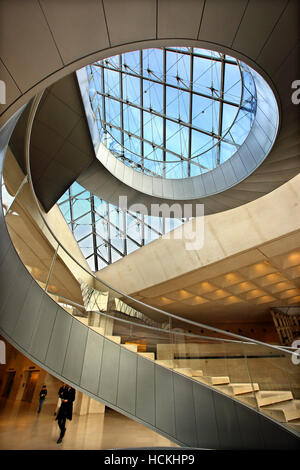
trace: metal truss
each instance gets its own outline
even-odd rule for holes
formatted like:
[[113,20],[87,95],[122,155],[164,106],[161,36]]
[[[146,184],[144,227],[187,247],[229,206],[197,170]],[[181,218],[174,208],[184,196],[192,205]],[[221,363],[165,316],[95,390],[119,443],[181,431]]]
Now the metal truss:
[[[92,270],[96,272],[102,268],[112,263],[116,258],[120,259],[136,249],[140,248],[147,243],[146,232],[151,233],[151,240],[162,236],[165,231],[165,224],[161,219],[162,230],[158,230],[149,223],[144,215],[136,214],[129,211],[124,211],[119,208],[99,199],[92,194],[85,190],[76,191],[73,184],[67,191],[61,200],[58,204],[79,246],[82,250]],[[122,222],[122,227],[113,221],[113,213],[117,213]],[[80,226],[87,228],[83,236],[78,235],[77,230]],[[80,201],[83,200],[89,203],[89,209],[86,211],[86,204],[84,205],[85,211],[81,206]],[[99,230],[99,224],[103,224],[106,227],[105,234]],[[135,227],[139,227],[139,236],[135,237],[133,232]],[[112,236],[113,229],[118,235],[117,239],[119,243],[115,243],[116,236]],[[85,218],[90,215],[90,221],[86,223]],[[99,211],[99,205],[105,209],[104,211]],[[128,221],[129,218],[132,219],[131,225]],[[73,217],[76,211],[77,217]],[[90,251],[85,254],[85,250]]]
[[[228,85],[225,93],[226,66],[239,67],[239,62],[221,53],[208,55],[195,48],[178,48],[162,48],[162,57],[161,70],[158,72],[146,66],[143,51],[139,51],[137,64],[133,67],[126,63],[126,54],[97,62],[87,68],[90,81],[94,80],[97,84],[94,94],[90,97],[92,106],[95,113],[99,118],[99,125],[107,132],[112,135],[112,139],[120,146],[116,156],[129,163],[139,158],[138,171],[144,171],[157,177],[165,177],[167,166],[171,163],[176,164],[187,163],[187,177],[192,176],[191,170],[193,165],[198,168],[198,172],[208,171],[212,168],[198,160],[207,150],[195,155],[192,145],[193,132],[199,133],[211,138],[212,145],[208,150],[215,147],[216,159],[214,167],[222,163],[221,142],[228,144],[235,150],[240,145],[232,137],[230,133],[224,138],[223,123],[224,105],[229,106],[236,110],[236,117],[242,103],[228,99]],[[219,105],[215,128],[209,130],[199,127],[194,116],[195,107],[193,103],[195,97],[205,98],[208,107],[214,103]],[[177,90],[179,100],[182,93],[189,93],[189,100],[188,119],[183,119],[179,112],[178,117],[171,116],[168,112],[167,89]],[[186,129],[188,133],[187,155],[168,147],[167,128],[168,122],[179,125],[181,130]],[[219,64],[216,86],[213,80],[205,86],[210,92],[200,91],[193,83],[200,78],[194,76],[195,65],[199,59],[207,62],[207,66],[202,75],[210,70],[215,64]],[[154,141],[145,136],[145,116],[154,116],[162,119],[162,138],[160,142]],[[162,92],[161,109],[157,110],[144,104],[145,86],[146,82],[150,88],[158,84],[162,86]],[[168,54],[176,54],[175,66],[183,56],[188,58],[189,70],[185,78],[181,76],[177,69],[176,76],[171,76],[168,67]],[[139,100],[128,99],[124,93],[124,78],[133,77],[139,81]],[[139,111],[139,121],[136,125],[136,131],[126,128],[124,121],[124,106]],[[105,72],[114,72],[118,74],[118,89],[117,93],[111,93],[105,78]],[[107,106],[112,102],[119,106],[118,126],[111,118],[107,113]],[[139,151],[134,151],[125,144],[125,136],[139,140]],[[158,169],[154,169],[146,160],[160,164]],[[151,155],[157,150],[161,151],[161,158]],[[145,143],[149,149],[153,147],[153,152],[145,152]],[[119,138],[114,137],[113,131],[118,132]],[[96,75],[100,76],[102,80],[96,80]],[[175,156],[174,160],[170,160],[170,156]]]

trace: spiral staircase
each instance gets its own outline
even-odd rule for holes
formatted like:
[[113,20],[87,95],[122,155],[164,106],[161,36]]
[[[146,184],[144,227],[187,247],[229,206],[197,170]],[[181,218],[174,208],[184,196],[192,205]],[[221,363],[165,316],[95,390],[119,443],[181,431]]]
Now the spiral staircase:
[[[1,210],[1,243],[0,247],[1,295],[0,328],[1,334],[22,353],[55,376],[114,409],[144,424],[182,446],[215,449],[250,449],[277,448],[294,449],[299,448],[299,400],[294,400],[291,390],[260,390],[260,383],[232,383],[229,376],[208,375],[198,368],[187,367],[185,360],[164,360],[158,358],[159,345],[156,351],[139,353],[136,345],[122,344],[122,337],[111,332],[107,336],[101,328],[89,325],[88,318],[78,317],[61,307],[32,277],[21,261],[12,243],[6,225],[4,215]],[[2,166],[7,144],[17,117],[7,124],[1,132],[1,160]]]
[[[95,2],[83,13],[78,2],[71,2],[69,8],[62,2],[30,2],[25,10],[19,2],[4,2],[1,6],[3,34],[0,72],[7,85],[8,96],[7,105],[1,113],[0,147],[1,175],[9,139],[26,102],[42,89],[52,84],[62,77],[97,59],[109,56],[115,50],[130,50],[154,43],[160,47],[183,39],[189,44],[236,52],[271,81],[281,100],[282,112],[279,136],[271,153],[259,169],[236,189],[230,190],[230,199],[226,203],[222,196],[216,195],[209,202],[213,213],[216,204],[224,210],[249,201],[278,187],[299,172],[299,113],[291,101],[291,83],[297,77],[299,50],[297,17],[300,9],[297,1],[278,2],[271,10],[266,2],[216,2],[209,0],[205,2],[173,2],[171,10],[169,2],[129,2],[120,17],[118,2]],[[123,337],[109,337],[64,309],[36,282],[22,262],[11,240],[1,206],[0,217],[0,333],[22,353],[54,376],[67,382],[79,390],[153,429],[182,446],[216,449],[300,449],[298,415],[299,403],[288,388],[284,390],[260,390],[261,384],[250,380],[242,383],[231,383],[229,375],[210,375],[200,368],[187,367],[186,363],[176,363],[177,359],[160,359],[151,352],[140,354],[121,342]],[[262,23],[259,28],[252,28],[258,17]]]

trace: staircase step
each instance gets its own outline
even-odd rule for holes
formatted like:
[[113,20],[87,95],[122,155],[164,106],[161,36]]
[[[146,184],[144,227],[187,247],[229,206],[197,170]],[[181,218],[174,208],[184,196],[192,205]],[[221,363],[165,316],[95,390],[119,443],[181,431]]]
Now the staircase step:
[[104,328],[92,326],[90,326],[90,328],[99,334],[103,336],[104,336]]
[[299,434],[300,432],[300,419],[297,420],[288,422],[287,424],[289,428],[293,429],[293,430],[298,432]]
[[84,317],[80,317],[76,316],[76,319],[80,321],[82,323],[86,325],[88,325],[88,318]]
[[123,346],[127,349],[131,351],[136,352],[138,351],[138,345],[136,344],[122,344],[122,346]]
[[195,377],[201,377],[203,376],[203,372],[202,370],[198,370],[192,369],[192,376]]
[[259,391],[255,393],[255,398],[252,393],[247,396],[246,394],[240,397],[241,400],[255,407],[257,403],[260,407],[287,401],[293,399],[293,394],[289,391]]
[[52,298],[57,304],[59,300],[59,297],[57,295],[48,293],[48,296]]
[[155,353],[149,352],[139,352],[138,354],[143,357],[148,358],[146,359],[153,360],[154,362],[155,358]]
[[219,389],[224,392],[233,395],[239,395],[248,393],[259,390],[259,385],[256,383],[231,383],[225,386],[221,386]]
[[172,360],[157,360],[155,361],[158,365],[171,369],[173,369],[174,365],[174,361]]
[[281,422],[286,422],[298,419],[300,419],[300,408],[297,408],[295,400],[280,403],[273,405],[266,406],[261,410],[269,416]]
[[214,385],[229,384],[230,382],[230,380],[228,376],[196,376],[195,379],[201,382],[203,382],[209,385]]
[[122,337],[118,336],[105,335],[106,338],[118,344],[121,344],[121,338]]
[[189,377],[192,377],[192,372],[191,368],[176,368],[178,367],[174,368],[174,371],[179,373],[183,375],[185,375]]

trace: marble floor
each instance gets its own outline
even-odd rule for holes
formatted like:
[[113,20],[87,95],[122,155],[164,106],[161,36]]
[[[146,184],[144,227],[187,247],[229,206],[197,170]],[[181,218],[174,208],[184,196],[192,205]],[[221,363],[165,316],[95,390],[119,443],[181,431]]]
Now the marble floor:
[[84,416],[73,415],[73,421],[67,421],[67,430],[62,444],[56,444],[59,434],[59,428],[53,414],[54,410],[53,406],[45,404],[40,414],[37,414],[37,407],[29,403],[5,401],[0,400],[0,450],[49,450],[53,449],[84,450],[91,450],[148,447],[177,447],[177,445],[153,431],[138,423],[110,409],[106,410],[105,414],[92,414]]

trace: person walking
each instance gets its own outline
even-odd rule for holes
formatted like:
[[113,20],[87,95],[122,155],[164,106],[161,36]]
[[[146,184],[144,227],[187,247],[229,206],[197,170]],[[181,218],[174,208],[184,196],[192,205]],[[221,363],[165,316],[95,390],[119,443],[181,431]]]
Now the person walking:
[[39,401],[39,407],[37,412],[38,414],[40,413],[44,402],[46,398],[47,393],[47,389],[46,385],[43,385],[41,391],[40,390]]
[[61,399],[61,405],[58,412],[56,419],[58,421],[58,425],[60,430],[60,435],[57,441],[57,444],[61,443],[65,434],[66,430],[66,419],[71,421],[72,419],[73,403],[75,399],[75,389],[65,384],[60,388],[58,395]]
[[[58,401],[56,409],[54,413],[54,416],[57,416],[58,412],[62,402],[62,395],[64,390],[68,387],[66,383],[63,383],[59,390],[58,395]],[[57,417],[54,419],[57,420]]]

